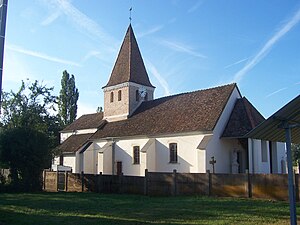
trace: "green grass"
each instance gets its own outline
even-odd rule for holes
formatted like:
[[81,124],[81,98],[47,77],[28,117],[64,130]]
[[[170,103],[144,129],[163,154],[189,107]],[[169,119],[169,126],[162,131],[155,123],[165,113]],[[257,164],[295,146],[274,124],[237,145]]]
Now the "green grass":
[[0,196],[0,225],[17,224],[55,224],[74,225],[81,224],[85,225],[92,224],[112,224],[116,225],[145,224],[245,224],[289,224],[289,206],[287,202],[281,202],[261,200],[224,198],[194,197],[151,197],[131,195],[110,195],[90,193],[49,193],[27,194],[1,194]]

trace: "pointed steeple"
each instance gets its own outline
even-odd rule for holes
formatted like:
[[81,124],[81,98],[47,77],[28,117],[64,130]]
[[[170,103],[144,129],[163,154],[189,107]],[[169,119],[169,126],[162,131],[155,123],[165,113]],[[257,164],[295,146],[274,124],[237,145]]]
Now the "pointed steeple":
[[127,82],[131,82],[145,86],[154,87],[151,83],[148,76],[138,45],[132,28],[131,23],[128,28],[120,50],[116,61],[109,80],[107,84],[104,88],[116,85]]

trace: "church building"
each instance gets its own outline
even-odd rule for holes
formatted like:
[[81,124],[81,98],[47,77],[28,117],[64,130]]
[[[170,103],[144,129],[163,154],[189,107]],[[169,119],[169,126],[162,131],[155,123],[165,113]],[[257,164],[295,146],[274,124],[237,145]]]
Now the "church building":
[[73,173],[108,174],[116,175],[120,174],[136,176],[144,176],[146,168],[150,172],[171,172],[175,169],[180,173],[204,173],[208,170],[215,173],[245,173],[248,169],[249,173],[285,173],[285,144],[266,140],[259,140],[248,138],[247,133],[265,120],[255,107],[242,95],[235,83],[182,94],[173,95],[155,99],[154,94],[155,88],[150,81],[131,25],[129,25],[112,72],[106,85],[102,88],[104,93],[104,112],[84,115],[61,131],[61,144],[59,148],[62,156],[55,158],[52,166],[53,170],[71,169]]

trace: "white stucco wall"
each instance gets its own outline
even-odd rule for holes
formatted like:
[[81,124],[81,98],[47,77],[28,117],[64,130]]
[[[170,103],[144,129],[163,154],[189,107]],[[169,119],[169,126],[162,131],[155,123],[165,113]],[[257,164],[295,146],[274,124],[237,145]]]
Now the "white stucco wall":
[[[94,156],[97,163],[97,168],[93,171],[97,173],[101,172],[104,174],[112,174],[112,162],[114,162],[114,174],[117,174],[117,162],[122,162],[122,171],[124,175],[144,176],[146,167],[149,172],[172,172],[175,168],[178,172],[193,173],[205,173],[205,151],[197,149],[198,146],[204,136],[203,134],[193,134],[189,135],[183,135],[168,137],[161,137],[155,138],[151,145],[148,145],[144,153],[141,151],[150,139],[146,138],[119,140],[115,142],[115,146],[114,161],[113,158],[112,148],[107,149],[102,152],[96,150],[94,155],[86,151],[86,154],[89,154],[89,160],[85,154],[85,160],[92,161],[91,157]],[[169,143],[177,143],[178,163],[170,163]],[[140,164],[133,164],[133,146],[140,146]],[[100,148],[104,146],[106,142],[99,141],[96,145]],[[85,173],[89,168],[85,165]]]
[[278,169],[278,173],[287,173],[287,169],[286,165],[287,167],[286,158],[286,147],[285,143],[279,142],[276,143],[277,149],[276,148],[277,152],[277,157]]
[[75,154],[64,154],[63,157],[63,164],[64,166],[68,166],[72,168],[72,171],[76,171],[76,159]]
[[60,143],[62,143],[64,141],[73,134],[87,134],[91,133],[91,134],[96,132],[98,130],[95,128],[91,128],[93,129],[86,129],[78,130],[71,132],[61,132],[60,135]]
[[286,172],[285,168],[282,168],[282,160],[284,161],[284,165],[286,165],[285,143],[275,142],[272,143],[272,158],[270,158],[270,154],[269,143],[267,140],[267,162],[262,162],[262,157],[261,140],[253,139],[248,139],[249,149],[249,156],[250,160],[249,165],[249,171],[252,173],[269,173],[271,172],[270,167],[271,169],[271,159],[272,161],[272,173],[286,173]]
[[157,143],[156,139],[151,145],[147,150],[147,152],[142,154],[143,160],[146,161],[146,168],[147,168],[149,172],[155,172],[156,170],[156,164],[157,164],[156,160],[153,159],[156,159],[156,151],[155,146],[156,148],[156,141]]
[[81,153],[83,156],[83,169],[84,173],[89,174],[96,174],[97,172],[97,154],[92,145],[91,145],[82,153]]
[[148,160],[148,158],[146,159],[144,155],[145,153],[140,152],[140,164],[133,164],[133,147],[135,146],[139,146],[141,150],[147,142],[150,139],[146,139],[142,139],[124,140],[120,140],[116,142],[115,149],[115,174],[117,170],[117,169],[116,165],[118,161],[122,162],[122,170],[124,175],[144,176],[146,167],[146,160]]
[[[286,152],[285,143],[277,142],[272,142],[272,173],[285,173],[287,172],[286,167]],[[285,162],[282,162],[283,161]]]
[[224,139],[220,139],[221,136],[226,126],[237,99],[241,97],[239,91],[235,88],[232,93],[229,99],[227,104],[224,109],[223,112],[218,121],[213,132],[213,136],[208,145],[206,149],[206,170],[212,171],[212,165],[208,163],[211,159],[211,157],[214,157],[216,161],[215,168],[216,173],[231,173],[231,156],[233,149],[233,147],[231,143]]
[[101,171],[104,174],[112,174],[112,148],[110,147],[107,149],[103,151],[100,149],[108,142],[104,141],[98,141],[94,143],[93,144],[96,159],[95,160],[97,163],[97,173],[98,175]]
[[[199,135],[192,134],[194,135],[184,135],[168,137],[164,137],[156,138],[156,155],[155,159],[156,163],[156,168],[154,169],[158,172],[172,172],[175,168],[178,172],[185,173],[205,173],[205,151],[197,149],[198,146],[204,135],[198,134]],[[170,163],[170,159],[169,146],[170,143],[177,143],[177,147],[178,163]]]

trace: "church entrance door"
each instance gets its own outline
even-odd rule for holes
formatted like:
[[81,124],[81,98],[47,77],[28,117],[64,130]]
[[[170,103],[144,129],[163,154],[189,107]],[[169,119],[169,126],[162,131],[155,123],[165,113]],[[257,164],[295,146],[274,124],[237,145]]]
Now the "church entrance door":
[[117,175],[121,175],[123,173],[122,170],[122,161],[118,161],[117,164]]

